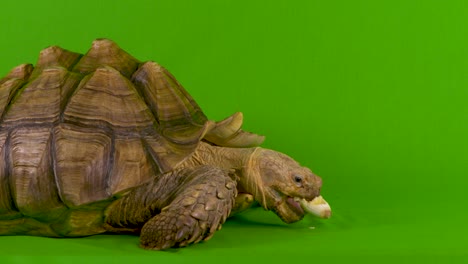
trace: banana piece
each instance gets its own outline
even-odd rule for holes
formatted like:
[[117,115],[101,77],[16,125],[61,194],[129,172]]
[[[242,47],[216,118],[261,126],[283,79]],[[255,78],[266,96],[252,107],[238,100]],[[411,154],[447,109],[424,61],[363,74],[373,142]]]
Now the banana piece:
[[324,200],[322,196],[318,196],[311,201],[307,201],[304,199],[300,199],[299,202],[300,203],[302,208],[306,211],[321,218],[330,218],[331,216],[331,209],[328,203]]

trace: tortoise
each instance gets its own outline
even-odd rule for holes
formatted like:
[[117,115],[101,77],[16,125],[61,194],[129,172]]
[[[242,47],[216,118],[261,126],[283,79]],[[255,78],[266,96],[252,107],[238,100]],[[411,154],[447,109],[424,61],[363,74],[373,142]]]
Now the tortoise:
[[242,130],[243,115],[239,112],[219,122],[209,120],[194,100],[173,76],[155,61],[139,62],[109,39],[96,39],[85,56],[54,46],[41,50],[37,65],[23,64],[15,67],[0,82],[0,235],[26,235],[56,237],[80,237],[110,232],[140,234],[140,247],[156,250],[187,246],[211,238],[227,218],[256,204],[273,211],[286,223],[300,221],[308,211],[325,218],[330,216],[330,208],[320,195],[322,179],[285,154],[259,147],[264,140],[262,136]]

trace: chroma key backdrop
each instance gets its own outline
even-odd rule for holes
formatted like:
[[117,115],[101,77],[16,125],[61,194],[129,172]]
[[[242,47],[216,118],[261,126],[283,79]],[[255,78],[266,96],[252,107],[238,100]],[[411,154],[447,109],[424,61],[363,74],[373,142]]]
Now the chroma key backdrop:
[[40,50],[52,44],[84,54],[95,38],[109,38],[141,61],[154,60],[167,68],[194,98],[211,120],[220,120],[238,111],[244,112],[244,129],[267,136],[263,146],[286,153],[323,178],[322,194],[331,206],[333,213],[331,219],[319,219],[311,216],[291,225],[284,224],[274,213],[255,208],[232,218],[208,242],[164,252],[147,251],[138,247],[138,236],[122,235],[103,235],[70,239],[17,236],[0,238],[0,263],[84,263],[134,263],[146,261],[157,263],[292,263],[302,261],[317,263],[386,263],[466,263],[468,259],[468,214],[466,189],[468,181],[468,4],[464,1],[449,0],[403,1],[398,0],[310,1],[213,1],[159,1],[100,1],[92,0],[70,1],[41,0],[37,1],[4,1],[0,3],[0,75],[4,76],[14,67],[23,63],[36,63]]

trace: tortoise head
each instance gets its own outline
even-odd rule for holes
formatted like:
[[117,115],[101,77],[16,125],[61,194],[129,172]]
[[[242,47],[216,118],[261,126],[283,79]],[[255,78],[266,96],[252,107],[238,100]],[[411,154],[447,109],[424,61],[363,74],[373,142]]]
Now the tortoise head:
[[274,211],[285,223],[292,223],[300,220],[304,217],[305,213],[299,201],[303,199],[310,201],[319,196],[322,183],[321,178],[314,174],[309,168],[303,167],[297,162],[285,154],[271,150],[258,148],[252,155],[247,165],[244,169],[248,179],[246,188],[252,190],[256,199],[265,209]]

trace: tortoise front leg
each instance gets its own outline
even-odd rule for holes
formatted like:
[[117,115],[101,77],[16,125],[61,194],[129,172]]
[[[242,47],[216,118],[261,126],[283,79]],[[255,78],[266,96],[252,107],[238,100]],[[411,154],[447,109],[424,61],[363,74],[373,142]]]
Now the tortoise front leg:
[[235,204],[232,209],[230,215],[231,216],[233,216],[246,210],[252,207],[255,203],[254,197],[252,194],[246,193],[238,193],[235,199]]
[[220,229],[223,224],[230,213],[236,196],[236,182],[229,177],[227,172],[215,167],[207,166],[203,166],[193,169],[188,177],[193,179],[183,184],[175,199],[158,214],[145,223],[141,231],[140,240],[141,246],[146,249],[160,250],[172,247],[181,247],[204,240],[210,239],[216,230]]

